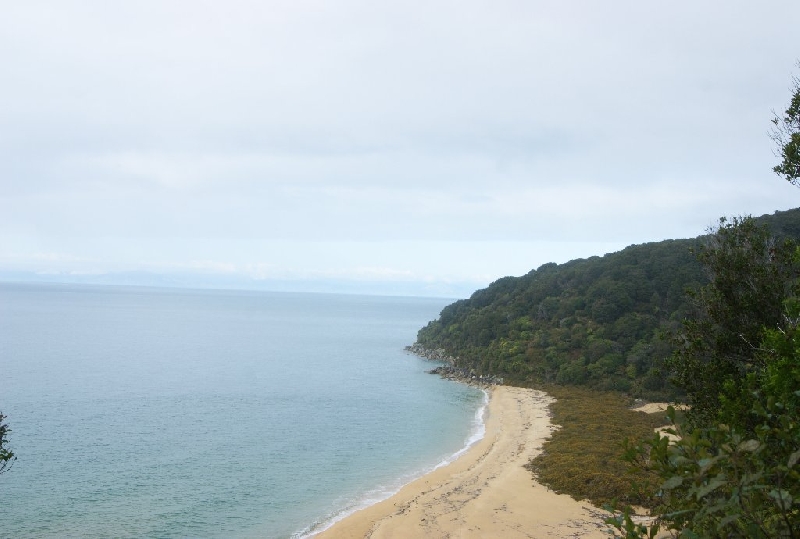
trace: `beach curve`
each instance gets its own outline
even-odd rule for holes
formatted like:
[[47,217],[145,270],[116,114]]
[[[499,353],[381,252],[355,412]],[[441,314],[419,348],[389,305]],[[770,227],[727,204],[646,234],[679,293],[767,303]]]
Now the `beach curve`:
[[315,539],[448,538],[582,538],[591,539],[608,537],[602,513],[587,502],[579,502],[568,496],[556,494],[532,479],[530,472],[522,467],[541,451],[542,445],[554,427],[550,423],[548,408],[553,399],[542,391],[506,386],[496,386],[491,389],[485,425],[485,436],[457,459],[409,483],[388,499],[356,512],[315,535]]

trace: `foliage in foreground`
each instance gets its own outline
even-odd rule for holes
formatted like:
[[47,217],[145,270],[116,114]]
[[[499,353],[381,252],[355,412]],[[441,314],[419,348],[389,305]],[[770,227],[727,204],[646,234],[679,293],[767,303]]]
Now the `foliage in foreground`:
[[791,242],[764,242],[764,232],[747,219],[721,224],[713,249],[706,252],[706,266],[712,269],[710,282],[698,295],[700,308],[695,318],[687,321],[684,334],[687,345],[676,352],[673,362],[680,371],[690,399],[697,404],[688,421],[674,425],[672,432],[682,437],[675,444],[658,435],[630,449],[626,457],[640,469],[657,473],[661,484],[653,499],[658,520],[654,527],[636,526],[623,514],[608,520],[629,538],[652,536],[657,526],[683,537],[732,538],[800,537],[800,339],[800,249]]
[[[688,538],[702,537],[717,538],[746,537],[750,538],[797,537],[800,532],[800,452],[800,429],[797,418],[798,409],[788,410],[782,403],[770,402],[764,407],[758,406],[752,413],[761,422],[753,438],[745,437],[734,428],[721,424],[714,427],[685,430],[678,424],[668,431],[682,438],[671,445],[666,438],[658,435],[628,451],[628,460],[641,462],[640,468],[655,471],[662,482],[654,503],[660,526]],[[637,534],[628,533],[626,537],[647,537],[647,527],[642,527]],[[617,516],[613,522],[619,526],[624,525],[624,517]]]
[[[710,283],[696,295],[698,309],[695,316],[684,323],[684,345],[677,348],[671,364],[695,406],[688,421],[674,425],[672,432],[681,437],[675,444],[658,435],[630,449],[626,457],[641,470],[656,471],[662,483],[657,493],[656,522],[652,527],[635,524],[628,514],[617,515],[606,521],[628,538],[654,537],[661,527],[680,537],[747,538],[800,537],[800,325],[800,248],[793,241],[777,241],[747,218],[730,223],[722,222],[702,260],[710,273]],[[775,116],[773,138],[778,143],[781,162],[772,170],[796,186],[800,180],[800,80],[794,78],[792,100],[783,117]]]
[[692,406],[690,418],[695,425],[715,423],[721,407],[726,407],[728,416],[723,421],[747,425],[751,398],[742,388],[745,378],[761,373],[770,358],[756,350],[769,329],[782,327],[786,315],[784,299],[793,295],[799,268],[796,258],[796,242],[790,238],[777,239],[767,227],[750,218],[723,218],[715,232],[711,235],[697,255],[707,273],[708,284],[691,295],[692,310],[676,340],[678,344],[668,366],[677,384],[685,390]]
[[8,470],[15,459],[14,453],[7,448],[7,435],[10,431],[7,424],[4,421],[6,416],[4,416],[0,411],[0,474]]
[[794,77],[792,83],[792,97],[789,105],[782,116],[775,115],[773,122],[775,126],[771,136],[778,146],[778,152],[781,162],[773,168],[774,172],[796,186],[800,180],[800,78]]
[[[557,400],[551,406],[552,422],[559,427],[545,443],[541,454],[532,460],[528,466],[539,482],[559,493],[568,494],[577,499],[588,499],[598,507],[616,500],[626,504],[642,505],[652,501],[647,494],[657,483],[656,475],[647,470],[629,471],[626,463],[621,460],[625,440],[639,440],[650,436],[654,428],[665,423],[666,416],[662,414],[647,414],[630,409],[631,399],[619,393],[593,391],[585,388],[554,386],[545,390]],[[640,489],[631,489],[631,483],[639,485]]]

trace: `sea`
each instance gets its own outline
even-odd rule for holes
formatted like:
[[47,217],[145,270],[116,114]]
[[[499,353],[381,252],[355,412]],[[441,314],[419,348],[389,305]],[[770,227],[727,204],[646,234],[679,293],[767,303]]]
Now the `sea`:
[[9,471],[0,476],[0,537],[302,538],[310,536],[346,515],[389,496],[407,482],[451,460],[482,436],[486,396],[482,391],[426,373],[436,365],[403,350],[415,340],[417,329],[436,317],[450,299],[73,285],[0,283],[0,408],[11,430],[7,445],[18,457]]

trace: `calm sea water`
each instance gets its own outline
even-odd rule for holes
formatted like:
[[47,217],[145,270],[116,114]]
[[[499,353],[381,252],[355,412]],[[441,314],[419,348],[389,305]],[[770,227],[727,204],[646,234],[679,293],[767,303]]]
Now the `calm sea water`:
[[479,429],[483,393],[424,373],[430,363],[404,352],[402,347],[414,341],[417,329],[436,316],[448,300],[435,299],[73,286],[0,285],[0,407],[12,429],[9,444],[19,457],[12,470],[0,476],[0,537],[300,537],[324,525],[334,517],[382,497],[460,450]]

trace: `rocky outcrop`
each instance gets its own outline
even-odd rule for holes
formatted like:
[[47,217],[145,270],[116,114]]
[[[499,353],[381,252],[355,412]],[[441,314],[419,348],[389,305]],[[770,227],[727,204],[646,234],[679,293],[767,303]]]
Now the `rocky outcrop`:
[[423,358],[434,361],[439,361],[447,363],[450,365],[456,365],[457,358],[446,353],[446,352],[443,348],[433,349],[426,348],[418,343],[416,343],[410,346],[406,346],[405,349],[408,352]]
[[427,372],[430,374],[438,374],[443,378],[481,387],[503,384],[503,378],[491,375],[481,375],[477,374],[472,370],[445,365],[437,367]]
[[446,365],[440,365],[427,372],[430,374],[437,374],[443,378],[481,387],[499,384],[503,384],[503,378],[491,375],[484,375],[476,373],[474,369],[456,367],[457,362],[457,358],[447,354],[444,349],[428,349],[416,342],[414,345],[405,347],[406,351],[418,356],[432,361],[436,361],[446,363]]

